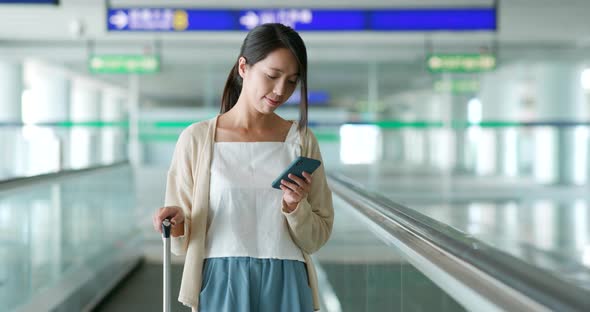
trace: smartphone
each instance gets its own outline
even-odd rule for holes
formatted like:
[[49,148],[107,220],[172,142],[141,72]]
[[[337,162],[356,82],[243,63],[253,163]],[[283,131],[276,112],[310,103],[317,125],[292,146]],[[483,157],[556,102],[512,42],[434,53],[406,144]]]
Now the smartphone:
[[280,174],[278,178],[273,181],[272,187],[280,190],[281,182],[282,179],[293,183],[295,182],[288,178],[288,174],[293,174],[303,179],[302,171],[311,174],[322,164],[319,160],[314,159],[300,156],[292,162],[284,172]]

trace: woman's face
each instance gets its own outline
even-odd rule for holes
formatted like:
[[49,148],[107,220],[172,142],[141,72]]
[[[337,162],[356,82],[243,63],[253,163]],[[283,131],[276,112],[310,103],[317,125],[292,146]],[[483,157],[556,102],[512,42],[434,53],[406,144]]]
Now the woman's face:
[[287,100],[291,96],[295,89],[299,79],[298,65],[296,59],[289,49],[284,48],[280,48],[268,54],[267,57],[253,65],[246,64],[243,56],[239,60],[239,71],[240,75],[243,79],[242,93],[246,98],[248,103],[255,109],[261,113],[266,114],[271,113]]

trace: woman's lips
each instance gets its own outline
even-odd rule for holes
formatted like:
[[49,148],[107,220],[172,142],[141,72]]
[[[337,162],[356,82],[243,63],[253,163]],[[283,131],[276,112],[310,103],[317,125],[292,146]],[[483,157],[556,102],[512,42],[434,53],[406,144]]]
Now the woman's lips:
[[265,97],[265,98],[269,104],[271,104],[273,106],[278,106],[279,102],[277,101],[272,100],[267,97]]

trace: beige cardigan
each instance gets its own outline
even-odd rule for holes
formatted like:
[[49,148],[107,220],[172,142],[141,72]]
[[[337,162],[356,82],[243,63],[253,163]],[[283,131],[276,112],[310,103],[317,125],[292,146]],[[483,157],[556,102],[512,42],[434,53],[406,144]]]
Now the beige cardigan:
[[[193,124],[184,130],[179,136],[168,173],[165,201],[165,206],[178,206],[183,209],[185,216],[185,233],[183,237],[172,238],[171,243],[172,252],[177,255],[186,255],[178,301],[197,311],[201,289],[205,239],[207,226],[207,215],[209,208],[209,195],[210,169],[217,119],[215,118]],[[302,200],[293,212],[287,214],[282,206],[292,239],[302,251],[306,264],[309,281],[313,296],[314,310],[319,310],[319,296],[316,272],[310,256],[326,243],[332,231],[333,219],[332,195],[327,183],[323,164],[314,172],[311,190],[308,196]],[[302,143],[301,155],[322,160],[317,140],[310,129],[301,133]]]

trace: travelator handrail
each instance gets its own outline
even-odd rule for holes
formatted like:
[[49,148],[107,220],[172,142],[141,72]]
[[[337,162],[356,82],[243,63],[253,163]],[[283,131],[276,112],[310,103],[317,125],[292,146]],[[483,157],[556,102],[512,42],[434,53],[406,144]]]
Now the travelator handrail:
[[[590,304],[590,292],[567,282],[561,279],[451,227],[422,214],[417,211],[396,203],[380,194],[367,190],[359,184],[341,174],[328,173],[329,184],[333,191],[361,214],[380,232],[380,236],[396,247],[402,246],[427,262],[429,266],[435,266],[460,284],[462,289],[472,292],[472,298],[462,298],[458,301],[468,305],[475,310],[487,310],[478,305],[478,298],[484,299],[498,310],[515,311],[540,311],[544,310],[563,311],[588,311]],[[444,289],[439,279],[438,285]]]
[[44,182],[54,180],[58,178],[87,173],[94,172],[100,170],[112,168],[131,164],[126,160],[122,160],[124,161],[120,161],[108,164],[88,167],[76,169],[66,169],[55,172],[43,173],[37,175],[29,176],[19,176],[6,179],[0,181],[0,191],[19,187],[24,186],[31,184]]

